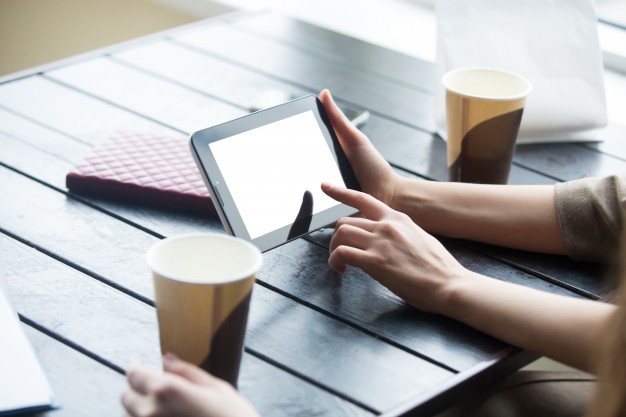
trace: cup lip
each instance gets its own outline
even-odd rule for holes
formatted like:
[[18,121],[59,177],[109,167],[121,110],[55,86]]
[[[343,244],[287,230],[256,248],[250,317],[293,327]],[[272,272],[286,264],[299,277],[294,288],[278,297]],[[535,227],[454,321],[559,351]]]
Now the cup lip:
[[[243,280],[257,273],[260,269],[263,263],[263,257],[261,251],[253,244],[243,239],[228,235],[218,233],[204,232],[198,232],[194,233],[188,233],[167,237],[152,245],[146,254],[146,258],[148,265],[153,272],[166,279],[179,282],[183,282],[191,284],[213,284],[218,285],[236,282]],[[154,254],[159,248],[173,241],[186,239],[195,237],[208,237],[232,241],[237,243],[250,249],[254,252],[256,258],[253,264],[248,268],[237,274],[232,275],[223,279],[189,280],[182,277],[177,277],[171,274],[166,273],[155,265],[153,260]]]
[[[453,92],[461,96],[480,100],[501,101],[506,101],[520,99],[527,97],[532,92],[532,83],[525,77],[515,72],[494,67],[482,67],[479,66],[475,67],[463,67],[454,69],[447,72],[442,77],[441,81],[445,89]],[[522,93],[508,96],[479,96],[465,93],[450,87],[446,81],[448,78],[456,73],[467,71],[484,71],[502,73],[516,77],[523,81],[526,85],[526,89]]]

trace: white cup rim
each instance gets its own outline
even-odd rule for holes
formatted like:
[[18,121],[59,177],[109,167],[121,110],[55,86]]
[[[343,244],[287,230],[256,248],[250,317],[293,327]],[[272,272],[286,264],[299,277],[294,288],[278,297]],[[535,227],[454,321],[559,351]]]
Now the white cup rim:
[[[521,99],[527,97],[532,90],[532,85],[529,80],[517,73],[511,71],[489,67],[464,67],[448,71],[442,78],[442,84],[447,90],[462,96],[470,98],[494,101],[507,101]],[[489,94],[473,94],[462,90],[456,86],[451,85],[451,79],[455,76],[463,72],[484,72],[504,75],[516,80],[522,87],[518,93],[514,94],[499,95]]]
[[[164,278],[175,281],[193,284],[213,284],[217,285],[231,283],[246,279],[255,274],[261,269],[263,262],[263,257],[261,251],[253,244],[240,238],[223,234],[206,232],[204,233],[187,233],[165,238],[152,245],[146,254],[146,258],[148,265],[153,272]],[[228,240],[235,243],[252,251],[254,259],[251,265],[245,269],[235,274],[218,279],[213,278],[207,279],[189,279],[166,272],[160,266],[156,264],[155,255],[162,247],[176,241],[192,238],[197,238],[199,237],[205,237],[222,240]]]

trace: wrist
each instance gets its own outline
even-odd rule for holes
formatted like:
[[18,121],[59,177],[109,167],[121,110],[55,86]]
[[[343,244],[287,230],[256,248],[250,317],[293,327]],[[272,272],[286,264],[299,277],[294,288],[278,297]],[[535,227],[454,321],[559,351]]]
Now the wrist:
[[436,187],[438,184],[430,181],[398,176],[389,204],[394,210],[402,212],[410,216],[416,224],[428,231],[431,229],[430,224],[434,213],[438,211],[436,196],[438,194]]
[[465,323],[471,322],[470,316],[475,309],[471,304],[473,298],[472,294],[481,283],[489,278],[460,266],[460,268],[455,275],[446,280],[443,284],[440,290],[441,298],[441,308],[439,313],[446,316]]

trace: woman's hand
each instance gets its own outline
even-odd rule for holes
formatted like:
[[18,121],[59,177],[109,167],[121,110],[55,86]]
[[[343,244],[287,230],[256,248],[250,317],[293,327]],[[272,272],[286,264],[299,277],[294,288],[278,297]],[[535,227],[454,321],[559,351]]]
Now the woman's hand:
[[348,264],[360,268],[407,302],[421,310],[443,314],[448,291],[453,283],[468,273],[437,240],[420,228],[406,215],[392,209],[380,201],[367,194],[323,183],[322,190],[329,196],[360,211],[362,217],[341,218],[336,226],[336,231],[331,241],[330,248],[329,266],[339,272],[344,272]]
[[319,95],[320,100],[323,104],[338,138],[345,153],[348,158],[363,191],[375,197],[386,204],[392,206],[394,195],[402,178],[392,170],[392,168],[372,144],[368,138],[352,124],[335,103],[329,91],[325,89]]
[[126,374],[130,387],[122,394],[122,402],[129,416],[138,417],[160,417],[258,417],[258,413],[254,409],[230,384],[207,373],[201,369],[170,354],[163,356],[164,374],[155,370],[141,365],[131,365]]

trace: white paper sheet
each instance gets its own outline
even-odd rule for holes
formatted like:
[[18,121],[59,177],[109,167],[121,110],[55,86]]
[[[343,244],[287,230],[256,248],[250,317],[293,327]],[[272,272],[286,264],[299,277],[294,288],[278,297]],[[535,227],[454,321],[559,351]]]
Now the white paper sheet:
[[[600,140],[603,126],[608,123],[601,52],[599,46],[595,13],[592,0],[438,0],[436,4],[437,24],[437,81],[446,71],[462,67],[493,67],[516,72],[530,80],[533,89],[526,102],[518,143]],[[443,87],[438,84],[436,94],[436,109],[437,127],[445,139],[445,96]]]
[[53,408],[52,390],[28,339],[23,331],[18,317],[11,307],[6,289],[0,281],[0,415],[6,415],[15,413],[19,411],[24,412]]

